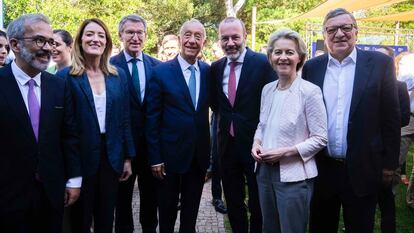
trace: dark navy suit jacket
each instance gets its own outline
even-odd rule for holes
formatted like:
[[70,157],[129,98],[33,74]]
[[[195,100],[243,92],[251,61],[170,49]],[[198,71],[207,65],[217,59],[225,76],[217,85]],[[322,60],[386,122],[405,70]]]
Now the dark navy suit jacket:
[[[106,91],[106,118],[105,122],[106,130],[106,145],[108,160],[114,170],[118,173],[122,173],[124,160],[135,156],[135,150],[133,144],[130,125],[129,104],[129,95],[125,73],[120,69],[118,69],[118,75],[108,75],[105,77]],[[101,139],[99,126],[91,87],[88,80],[86,73],[80,76],[76,76],[69,74],[71,67],[67,67],[57,73],[57,76],[67,79],[71,87],[75,109],[75,116],[81,141],[80,146],[81,152],[82,172],[84,176],[94,175],[98,170],[100,158]]]
[[145,69],[146,85],[145,89],[146,89],[145,95],[142,104],[139,101],[137,92],[134,88],[131,75],[129,71],[126,59],[123,50],[117,55],[112,57],[110,60],[111,63],[116,66],[123,69],[126,74],[129,89],[130,97],[131,126],[132,133],[135,139],[144,135],[145,115],[145,109],[147,105],[147,92],[149,80],[151,79],[153,68],[162,62],[154,58],[143,53],[143,60]]
[[30,194],[35,184],[34,173],[38,172],[52,206],[58,210],[63,210],[63,200],[66,181],[70,178],[81,176],[79,157],[79,139],[77,135],[71,96],[67,81],[45,72],[41,72],[41,102],[39,136],[37,143],[32,128],[29,115],[17,83],[11,69],[10,64],[0,70],[0,199],[0,216],[11,211],[20,211],[29,208]]
[[[400,113],[394,67],[394,64],[391,58],[378,52],[357,50],[357,59],[351,104],[349,116],[347,140],[348,148],[346,155],[346,162],[351,185],[352,185],[356,194],[361,196],[375,193],[378,189],[382,176],[382,169],[384,168],[393,170],[397,168],[398,164],[400,140]],[[303,79],[307,80],[317,85],[323,90],[323,86],[328,60],[328,55],[322,55],[306,62],[303,69],[302,74]],[[329,174],[325,174],[325,167],[318,161],[318,157],[327,155],[327,149],[320,152],[317,159],[319,174],[329,177]],[[334,177],[332,177],[332,182],[336,182]]]
[[268,83],[276,80],[277,76],[270,65],[265,55],[254,52],[246,47],[247,51],[244,60],[236,93],[236,97],[234,107],[232,107],[226,95],[224,94],[222,85],[224,69],[227,63],[227,58],[225,57],[213,63],[211,67],[214,82],[213,95],[213,110],[218,112],[220,116],[218,140],[219,152],[221,155],[226,149],[229,129],[232,121],[235,135],[235,146],[236,154],[240,155],[240,160],[249,163],[253,163],[254,161],[250,153],[254,135],[256,129],[259,121],[260,105],[261,93],[264,86]]
[[200,91],[198,100],[197,109],[195,109],[190,96],[190,93],[177,58],[156,66],[153,71],[153,75],[149,83],[147,98],[148,103],[146,129],[149,159],[150,165],[165,164],[166,171],[181,174],[187,172],[190,167],[193,160],[195,159],[202,170],[206,170],[209,165],[209,101],[209,85],[210,74],[209,67],[206,63],[199,61],[198,64],[200,68]]

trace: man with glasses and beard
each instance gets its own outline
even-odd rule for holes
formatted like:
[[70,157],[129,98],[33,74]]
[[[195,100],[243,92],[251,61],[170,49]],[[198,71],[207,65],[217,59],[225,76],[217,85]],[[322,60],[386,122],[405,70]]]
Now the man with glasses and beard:
[[123,69],[127,75],[129,89],[131,124],[132,134],[134,139],[137,155],[132,162],[132,174],[127,181],[120,183],[116,209],[115,228],[116,233],[132,233],[134,230],[134,226],[132,210],[132,199],[135,180],[138,179],[138,183],[140,198],[140,213],[139,218],[142,228],[143,233],[155,233],[158,222],[157,217],[157,204],[155,183],[155,179],[152,175],[147,156],[146,142],[144,135],[145,110],[147,105],[146,97],[147,95],[148,82],[152,75],[153,67],[162,62],[142,52],[147,36],[147,23],[143,18],[136,14],[132,14],[122,18],[119,24],[119,37],[123,44],[124,50],[117,55],[111,58],[111,63]]
[[328,53],[307,61],[302,72],[302,78],[319,86],[322,90],[327,112],[328,126],[328,145],[316,157],[319,174],[315,181],[314,194],[311,205],[310,232],[315,233],[323,232],[332,233],[337,232],[341,206],[343,210],[343,216],[346,232],[359,233],[369,233],[373,231],[376,204],[378,192],[381,186],[385,187],[391,185],[393,171],[398,167],[400,137],[400,112],[393,60],[389,57],[378,52],[364,51],[356,48],[358,29],[356,21],[353,15],[344,9],[339,8],[329,12],[326,16],[323,25],[323,34]]
[[0,145],[2,149],[0,160],[0,232],[17,233],[39,232],[54,233],[61,232],[63,207],[73,204],[79,196],[81,183],[81,175],[78,153],[78,140],[73,115],[73,107],[70,93],[67,83],[63,80],[45,72],[51,57],[51,50],[54,43],[53,38],[53,31],[47,18],[41,14],[27,14],[20,17],[10,23],[7,31],[10,47],[13,51],[16,58],[11,64],[0,70]]
[[245,195],[245,184],[247,183],[249,197],[248,208],[251,214],[250,219],[250,233],[262,232],[262,222],[256,179],[254,172],[254,160],[251,155],[250,151],[255,131],[259,121],[260,101],[262,89],[266,84],[275,80],[277,76],[269,64],[265,55],[254,52],[246,47],[246,31],[243,21],[233,17],[228,17],[219,24],[219,36],[220,44],[225,56],[211,65],[214,83],[214,98],[213,107],[220,117],[218,138],[219,158],[220,169],[229,218],[233,232],[242,233],[247,233],[249,226],[246,207],[244,203]]

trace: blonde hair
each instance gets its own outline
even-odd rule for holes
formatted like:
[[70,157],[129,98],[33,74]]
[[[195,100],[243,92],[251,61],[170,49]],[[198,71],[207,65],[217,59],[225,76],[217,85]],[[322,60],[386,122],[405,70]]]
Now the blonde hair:
[[106,38],[106,46],[103,53],[101,57],[99,67],[105,75],[113,74],[111,75],[118,75],[116,68],[109,63],[109,61],[112,51],[112,45],[113,45],[111,36],[107,27],[102,20],[95,18],[87,19],[83,22],[78,30],[77,34],[74,41],[74,47],[72,51],[72,67],[70,71],[71,75],[79,76],[83,74],[86,70],[85,65],[85,61],[84,52],[82,46],[81,47],[82,42],[82,38],[84,30],[88,24],[92,23],[96,23],[104,29]]

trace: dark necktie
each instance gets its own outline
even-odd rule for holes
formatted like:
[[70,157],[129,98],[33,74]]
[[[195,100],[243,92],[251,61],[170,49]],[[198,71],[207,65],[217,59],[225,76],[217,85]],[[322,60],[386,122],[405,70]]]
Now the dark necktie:
[[191,75],[190,75],[188,87],[189,87],[190,94],[194,107],[196,107],[196,81],[195,72],[195,68],[192,64],[189,68],[191,72]]
[[[235,61],[229,63],[230,65],[230,69],[228,85],[228,98],[230,103],[233,108],[236,96],[236,80],[235,67],[237,64],[237,62],[233,62]],[[234,133],[233,121],[231,121],[229,133],[230,133],[230,135],[234,137],[235,134]]]
[[38,140],[39,123],[40,111],[40,106],[37,98],[35,92],[34,88],[35,84],[35,80],[31,79],[28,82],[29,89],[27,97],[28,103],[29,112],[32,128],[33,129],[36,140],[37,142]]
[[137,65],[138,59],[136,58],[132,58],[130,61],[132,65],[132,77],[133,85],[137,93],[140,103],[142,102],[141,97],[141,93],[140,82],[138,69]]

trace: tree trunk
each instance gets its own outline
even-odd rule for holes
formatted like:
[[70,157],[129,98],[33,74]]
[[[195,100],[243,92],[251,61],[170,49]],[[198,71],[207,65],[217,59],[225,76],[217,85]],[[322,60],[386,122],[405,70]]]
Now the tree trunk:
[[236,4],[234,6],[233,4],[233,0],[227,0],[225,1],[226,9],[226,13],[228,17],[233,16],[231,17],[236,17],[237,13],[241,8],[244,5],[245,1],[246,0],[238,0]]

